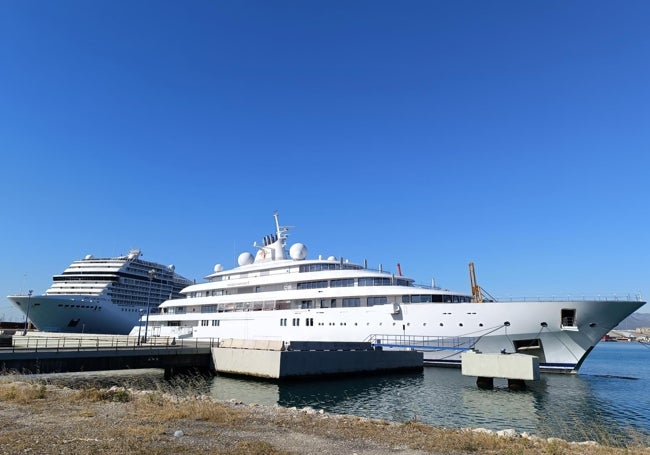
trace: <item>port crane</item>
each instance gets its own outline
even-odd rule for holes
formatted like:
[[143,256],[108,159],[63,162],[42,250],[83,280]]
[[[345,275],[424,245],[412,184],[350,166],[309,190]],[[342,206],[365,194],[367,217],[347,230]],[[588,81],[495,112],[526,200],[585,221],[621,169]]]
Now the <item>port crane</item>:
[[484,294],[486,294],[490,299],[490,301],[496,301],[489,293],[479,286],[477,282],[474,263],[471,262],[468,264],[469,268],[469,273],[470,279],[471,291],[473,298],[473,303],[481,303],[485,301]]

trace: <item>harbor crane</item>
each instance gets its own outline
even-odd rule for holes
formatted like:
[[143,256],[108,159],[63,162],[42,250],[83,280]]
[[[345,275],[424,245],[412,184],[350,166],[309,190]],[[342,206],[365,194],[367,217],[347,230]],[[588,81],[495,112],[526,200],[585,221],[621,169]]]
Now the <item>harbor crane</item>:
[[479,286],[476,279],[475,268],[474,264],[475,263],[471,262],[468,264],[469,268],[469,272],[472,297],[473,303],[480,303],[485,302],[484,294],[488,295],[489,301],[493,302],[497,300],[489,294],[489,293]]

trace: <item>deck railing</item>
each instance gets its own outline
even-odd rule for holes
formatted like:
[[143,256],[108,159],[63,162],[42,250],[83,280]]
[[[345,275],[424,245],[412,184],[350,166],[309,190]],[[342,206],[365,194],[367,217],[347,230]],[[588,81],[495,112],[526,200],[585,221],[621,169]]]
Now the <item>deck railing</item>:
[[170,337],[159,337],[151,336],[146,339],[130,336],[39,336],[33,336],[13,335],[11,339],[11,345],[0,346],[0,353],[27,351],[44,351],[119,350],[124,349],[128,350],[178,348],[203,348],[214,347],[218,345],[218,338],[206,338],[178,339]]
[[428,336],[398,335],[390,334],[371,334],[365,341],[370,342],[373,346],[377,347],[397,349],[428,350],[451,350],[462,351],[471,349],[475,345],[479,338],[477,337],[460,337]]

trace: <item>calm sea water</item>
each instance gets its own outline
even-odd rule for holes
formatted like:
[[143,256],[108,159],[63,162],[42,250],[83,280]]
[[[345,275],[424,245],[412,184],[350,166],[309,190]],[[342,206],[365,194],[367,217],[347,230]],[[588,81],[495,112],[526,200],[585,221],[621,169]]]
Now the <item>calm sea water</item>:
[[[192,387],[223,400],[235,399],[248,403],[315,408],[334,413],[355,415],[401,422],[413,420],[442,427],[481,427],[496,430],[509,428],[546,437],[554,436],[570,440],[594,440],[616,444],[650,436],[650,346],[634,343],[599,343],[577,375],[543,374],[539,381],[530,382],[526,392],[510,392],[505,381],[495,380],[495,389],[490,391],[477,389],[475,378],[462,376],[459,369],[425,368],[423,373],[328,379],[313,381],[282,383],[219,376],[199,380],[192,378],[175,379],[174,387]],[[151,387],[160,379],[160,372],[102,373],[98,375],[57,375],[57,381],[94,381],[115,383],[135,383],[144,388]]]

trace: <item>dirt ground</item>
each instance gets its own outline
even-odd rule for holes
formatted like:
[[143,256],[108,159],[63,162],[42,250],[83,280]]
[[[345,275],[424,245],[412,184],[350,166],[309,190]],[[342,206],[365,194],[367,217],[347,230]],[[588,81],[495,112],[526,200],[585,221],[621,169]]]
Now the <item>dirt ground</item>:
[[[105,390],[74,390],[55,386],[24,383],[0,383],[0,454],[167,454],[308,454],[331,455],[348,454],[369,455],[392,454],[553,454],[558,453],[595,454],[633,453],[626,449],[615,449],[598,446],[594,443],[571,444],[560,440],[551,441],[517,436],[504,437],[475,431],[434,428],[415,422],[393,423],[350,416],[333,415],[311,409],[288,409],[275,406],[246,405],[240,402],[219,402],[207,397],[178,397],[156,392],[138,392],[117,388]],[[635,447],[633,452],[650,454],[646,447]]]

